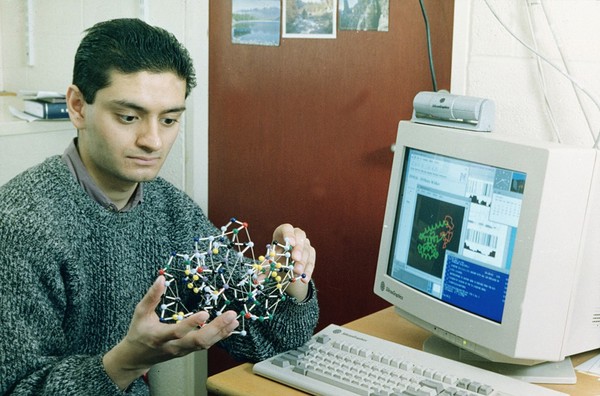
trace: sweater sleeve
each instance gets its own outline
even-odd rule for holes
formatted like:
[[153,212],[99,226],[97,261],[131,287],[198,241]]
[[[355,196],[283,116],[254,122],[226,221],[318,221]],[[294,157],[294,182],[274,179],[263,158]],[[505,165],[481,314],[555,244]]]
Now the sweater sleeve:
[[258,362],[281,352],[298,347],[306,342],[313,334],[318,321],[319,311],[316,288],[312,279],[309,284],[309,294],[305,300],[301,302],[289,297],[280,303],[277,311],[270,320],[246,322],[247,332],[245,336],[235,334],[222,341],[219,345],[227,350],[230,355],[239,361]]

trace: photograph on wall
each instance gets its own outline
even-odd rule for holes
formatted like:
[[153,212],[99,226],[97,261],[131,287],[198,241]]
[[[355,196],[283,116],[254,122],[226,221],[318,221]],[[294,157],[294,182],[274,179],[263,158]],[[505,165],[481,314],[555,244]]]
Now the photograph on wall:
[[282,36],[286,38],[336,38],[336,33],[337,9],[335,0],[283,0],[283,32]]
[[266,46],[279,46],[280,42],[281,20],[281,0],[232,0],[232,18],[231,22],[232,40],[233,44],[259,45]]
[[367,31],[382,31],[387,32],[389,23],[389,0],[339,0],[339,30]]

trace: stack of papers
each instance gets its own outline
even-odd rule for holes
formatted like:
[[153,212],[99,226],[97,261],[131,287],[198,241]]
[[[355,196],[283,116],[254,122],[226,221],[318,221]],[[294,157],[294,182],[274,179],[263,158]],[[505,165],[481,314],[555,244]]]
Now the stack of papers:
[[598,355],[594,357],[577,366],[575,370],[580,371],[580,372],[597,376],[600,376],[600,355]]

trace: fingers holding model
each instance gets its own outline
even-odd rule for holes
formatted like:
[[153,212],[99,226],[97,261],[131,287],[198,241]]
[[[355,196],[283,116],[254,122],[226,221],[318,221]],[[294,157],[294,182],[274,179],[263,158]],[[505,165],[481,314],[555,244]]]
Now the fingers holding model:
[[165,280],[163,276],[159,276],[141,301],[137,305],[126,337],[103,356],[104,370],[120,389],[125,389],[137,378],[147,372],[152,365],[178,357],[183,356],[195,351],[208,348],[232,333],[239,324],[234,311],[227,311],[209,323],[205,324],[209,317],[208,313],[204,311],[197,312],[175,324],[166,324],[161,322],[155,311],[165,289]]
[[294,261],[294,274],[302,276],[301,281],[291,283],[286,290],[287,294],[295,298],[299,301],[303,301],[308,296],[308,284],[312,276],[315,267],[316,257],[316,251],[311,245],[310,241],[307,237],[306,233],[300,228],[294,227],[290,224],[283,224],[276,228],[273,234],[273,240],[282,243],[289,243],[292,248],[291,256]]

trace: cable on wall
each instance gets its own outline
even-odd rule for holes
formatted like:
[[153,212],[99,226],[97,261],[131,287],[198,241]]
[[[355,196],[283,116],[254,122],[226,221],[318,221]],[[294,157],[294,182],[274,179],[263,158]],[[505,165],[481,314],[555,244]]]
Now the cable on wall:
[[437,93],[437,83],[432,53],[431,40],[430,29],[428,17],[423,1],[424,0],[419,0],[420,5],[425,25],[426,31],[426,35],[428,51],[429,65],[431,75],[433,91]]
[[[587,96],[593,103],[600,111],[600,102],[593,94],[583,87],[569,74],[565,72],[559,67],[534,49],[517,36],[514,32],[511,31],[508,27],[499,17],[489,3],[489,0],[483,0],[494,17],[508,33],[527,49],[538,56],[545,62],[556,70],[566,78],[571,81],[573,85]],[[593,148],[598,149],[600,144],[600,130],[594,137],[594,143]]]
[[[538,73],[540,78],[540,82],[543,94],[545,106],[546,111],[553,130],[555,135],[558,142],[561,143],[562,141],[560,133],[558,126],[554,117],[554,113],[551,106],[548,93],[546,81],[543,68],[541,61],[540,56],[536,54],[536,61]],[[527,5],[527,11],[528,23],[535,51],[539,51],[535,30],[533,24],[532,15],[531,4],[528,0]]]
[[139,7],[140,19],[145,22],[149,22],[149,8],[147,0],[139,0]]
[[[551,32],[555,44],[560,56],[563,65],[567,73],[570,75],[572,74],[563,52],[562,47],[558,39],[554,30],[546,9],[545,5],[545,1],[540,0],[541,7],[545,18]],[[571,85],[578,101],[579,106],[583,114],[589,129],[591,135],[594,136],[593,128],[588,113],[586,112],[581,99],[581,93],[576,87],[571,80]]]
[[35,66],[34,43],[34,11],[33,0],[27,0],[26,5],[26,48],[27,66]]

